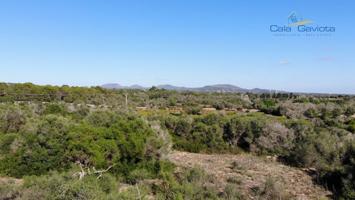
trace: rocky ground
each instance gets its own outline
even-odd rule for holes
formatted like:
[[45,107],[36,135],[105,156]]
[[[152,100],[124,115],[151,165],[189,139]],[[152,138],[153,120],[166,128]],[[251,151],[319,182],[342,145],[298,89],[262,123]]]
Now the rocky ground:
[[169,160],[178,166],[187,168],[196,167],[203,169],[208,174],[213,176],[221,191],[223,190],[228,182],[238,183],[238,186],[241,192],[250,199],[258,199],[252,192],[257,188],[263,187],[263,186],[267,180],[273,180],[281,192],[286,193],[290,199],[304,200],[311,199],[327,199],[331,196],[330,192],[317,185],[312,181],[312,177],[304,170],[299,169],[286,166],[278,162],[271,158],[263,158],[247,154],[231,155],[218,155],[216,154],[212,155],[173,151],[168,157]]

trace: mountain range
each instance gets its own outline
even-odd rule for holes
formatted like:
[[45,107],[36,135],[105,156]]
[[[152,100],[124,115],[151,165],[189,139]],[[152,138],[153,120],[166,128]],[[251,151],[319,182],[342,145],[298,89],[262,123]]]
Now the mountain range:
[[[156,86],[157,88],[162,89],[178,91],[185,91],[206,92],[211,92],[232,93],[265,93],[276,92],[275,90],[261,89],[260,88],[248,89],[243,88],[229,84],[223,84],[209,85],[201,87],[182,87],[171,85],[165,84],[167,85],[160,85]],[[125,86],[115,83],[109,83],[101,86],[102,88],[111,89],[140,89],[144,90],[149,88],[138,85]],[[276,91],[279,92],[284,92],[282,91]]]
[[148,89],[148,88],[138,85],[125,86],[115,83],[109,83],[107,84],[101,85],[102,88],[109,89],[141,89],[143,90]]

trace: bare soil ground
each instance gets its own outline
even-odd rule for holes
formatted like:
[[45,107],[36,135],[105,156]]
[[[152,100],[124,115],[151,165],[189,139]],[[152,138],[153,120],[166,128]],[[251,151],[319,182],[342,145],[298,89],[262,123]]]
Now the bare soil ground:
[[314,199],[329,199],[331,193],[320,186],[317,185],[312,181],[312,177],[310,176],[304,171],[300,169],[287,166],[272,160],[247,154],[232,155],[224,154],[214,154],[210,155],[175,151],[168,156],[169,160],[178,166],[187,168],[196,167],[203,169],[208,174],[214,177],[220,191],[224,190],[226,184],[232,180],[239,183],[238,184],[243,194],[251,199],[257,199],[252,193],[253,189],[262,187],[263,184],[269,179],[275,180],[280,187],[281,190],[289,195],[293,199],[303,200]]
[[19,185],[23,184],[23,180],[21,179],[12,178],[8,177],[0,177],[0,185]]

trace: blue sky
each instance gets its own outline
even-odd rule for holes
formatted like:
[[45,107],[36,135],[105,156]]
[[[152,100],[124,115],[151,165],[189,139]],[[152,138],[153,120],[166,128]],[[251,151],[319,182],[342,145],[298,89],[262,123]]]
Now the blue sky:
[[[121,0],[109,1],[77,0],[73,1],[65,0],[50,1],[40,0],[5,0],[0,2],[0,82],[30,82],[41,84],[97,85],[114,82],[125,85],[138,84],[146,86],[162,84],[170,84],[182,86],[199,86],[211,84],[228,83],[247,88],[257,87],[293,91],[318,92],[355,93],[355,27],[353,26],[355,2],[351,0],[335,1],[314,0],[310,1],[300,0],[270,1],[250,0],[246,1],[228,0]],[[271,24],[286,25],[288,15],[295,10],[298,15],[314,21],[314,25],[336,26],[336,32],[328,36],[309,37],[305,36],[276,36],[268,30]]]

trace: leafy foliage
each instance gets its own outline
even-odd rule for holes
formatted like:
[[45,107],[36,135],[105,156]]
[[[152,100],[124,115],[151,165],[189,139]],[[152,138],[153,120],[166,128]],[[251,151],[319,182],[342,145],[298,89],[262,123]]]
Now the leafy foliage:
[[[2,186],[0,192],[10,199],[20,198],[25,199],[105,199],[110,198],[137,199],[136,187],[116,195],[111,192],[116,180],[131,184],[138,184],[142,197],[151,193],[162,199],[196,199],[241,198],[238,191],[230,184],[223,195],[218,195],[213,188],[207,188],[201,182],[210,182],[207,177],[196,170],[177,175],[170,164],[162,160],[162,149],[169,149],[160,132],[169,132],[175,149],[193,152],[224,152],[233,153],[244,151],[260,155],[275,155],[283,162],[298,167],[315,168],[318,182],[335,192],[336,198],[354,199],[354,182],[355,98],[351,96],[301,95],[281,93],[277,94],[246,94],[179,92],[152,88],[148,91],[138,90],[106,90],[99,87],[38,86],[30,83],[22,84],[10,84],[0,83],[0,174],[4,176],[21,177],[32,176],[22,188]],[[112,166],[103,183],[92,177],[86,177],[82,182],[68,177],[69,173],[79,163],[88,168],[105,169]],[[269,181],[259,195],[269,196],[280,195],[276,190],[273,183]],[[159,179],[163,183],[146,186],[139,185],[144,180]],[[152,122],[159,122],[162,130],[159,131],[151,126]]]

